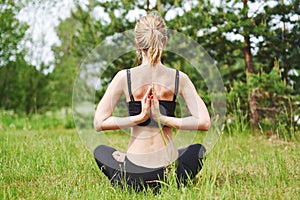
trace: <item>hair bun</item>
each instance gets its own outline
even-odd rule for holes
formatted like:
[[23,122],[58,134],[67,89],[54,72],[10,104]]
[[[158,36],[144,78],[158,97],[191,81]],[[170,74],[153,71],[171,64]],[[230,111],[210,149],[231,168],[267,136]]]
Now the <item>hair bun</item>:
[[151,13],[146,16],[144,16],[138,20],[137,21],[135,28],[135,37],[137,44],[138,48],[143,50],[150,58],[150,63],[153,65],[160,61],[162,52],[162,49],[165,42],[164,43],[164,38],[167,38],[167,32],[166,25],[163,19],[160,14],[156,11],[152,11]]

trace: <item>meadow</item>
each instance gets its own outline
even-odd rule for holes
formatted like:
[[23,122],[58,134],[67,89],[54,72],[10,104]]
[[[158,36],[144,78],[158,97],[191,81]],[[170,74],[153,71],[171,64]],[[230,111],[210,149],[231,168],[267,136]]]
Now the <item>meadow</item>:
[[[250,199],[299,199],[300,193],[300,143],[297,139],[285,140],[276,135],[267,136],[263,134],[249,134],[249,132],[232,134],[224,133],[206,159],[203,169],[188,186],[178,188],[172,175],[162,187],[158,195],[148,190],[137,193],[124,189],[112,187],[107,179],[98,169],[91,152],[87,150],[81,141],[75,129],[55,128],[32,130],[23,130],[12,127],[2,128],[0,135],[0,171],[0,199],[140,199]],[[116,140],[125,137],[119,134],[115,134]]]
[[[72,199],[119,199],[191,200],[206,199],[245,199],[300,200],[300,85],[299,50],[300,27],[299,0],[282,1],[209,1],[205,0],[193,1],[104,1],[2,0],[0,4],[0,189],[0,200],[13,199],[44,199],[49,200]],[[146,53],[142,58],[147,58],[147,52],[134,36],[133,26],[139,21],[135,18],[156,10],[166,22],[167,38],[162,27],[147,27],[151,34],[162,32],[144,43],[151,48],[155,43],[165,46],[162,61],[166,66],[186,73],[208,107],[212,122],[223,120],[222,113],[227,115],[223,133],[214,147],[207,156],[202,171],[185,187],[178,187],[172,170],[167,181],[163,183],[160,192],[155,194],[151,191],[143,191],[139,193],[111,186],[109,181],[98,168],[90,150],[91,146],[83,143],[77,131],[78,127],[91,131],[95,105],[102,97],[109,84],[118,71],[136,66],[142,60],[134,58],[139,49]],[[121,131],[106,132],[112,145],[125,150],[129,135]],[[190,113],[183,98],[178,94],[176,116],[180,117]],[[128,112],[124,94],[113,113],[124,117]],[[204,133],[200,130],[192,143],[205,143]],[[99,135],[95,138],[85,134],[85,139],[94,145],[98,143]],[[190,132],[178,132],[184,142]],[[153,82],[160,81],[162,77],[152,77]],[[75,128],[73,113],[77,124]],[[174,86],[165,86],[170,89]]]

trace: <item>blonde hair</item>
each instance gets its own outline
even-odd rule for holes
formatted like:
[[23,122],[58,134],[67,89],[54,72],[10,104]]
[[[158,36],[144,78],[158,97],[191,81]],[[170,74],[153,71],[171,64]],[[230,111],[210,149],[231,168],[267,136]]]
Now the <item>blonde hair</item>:
[[[164,21],[161,16],[157,13],[151,13],[146,16],[143,17],[137,21],[135,28],[135,37],[138,48],[143,51],[149,56],[150,60],[150,64],[153,65],[159,62],[161,58],[163,46],[166,41],[167,37],[167,30],[166,25]],[[141,52],[140,52],[138,53],[137,54],[137,59],[141,56]]]

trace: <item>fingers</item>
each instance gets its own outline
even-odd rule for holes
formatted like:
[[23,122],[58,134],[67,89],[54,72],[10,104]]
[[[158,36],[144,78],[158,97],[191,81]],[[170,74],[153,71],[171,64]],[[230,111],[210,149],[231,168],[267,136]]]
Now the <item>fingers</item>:
[[143,102],[146,102],[148,97],[150,97],[152,94],[152,85],[154,84],[149,85],[149,86],[143,98]]
[[153,98],[152,92],[153,84],[152,84],[150,85],[149,85],[147,90],[143,98],[143,102],[146,103],[149,101],[147,100]]
[[158,109],[159,107],[159,101],[157,95],[155,93],[155,91],[151,96],[150,100],[151,98],[151,108],[155,107],[154,108],[154,109]]
[[153,92],[151,98],[151,103],[153,103],[157,104],[158,102],[158,95],[157,97],[156,93],[154,89],[154,85],[153,87]]
[[[149,92],[148,93],[148,98],[153,99],[154,91],[154,84],[153,83],[149,86],[151,87]],[[148,87],[148,89],[149,89],[149,88]]]
[[148,88],[146,94],[147,96],[151,96],[152,94],[153,82]]
[[151,97],[148,95],[146,99],[145,104],[148,106],[146,107],[151,107]]

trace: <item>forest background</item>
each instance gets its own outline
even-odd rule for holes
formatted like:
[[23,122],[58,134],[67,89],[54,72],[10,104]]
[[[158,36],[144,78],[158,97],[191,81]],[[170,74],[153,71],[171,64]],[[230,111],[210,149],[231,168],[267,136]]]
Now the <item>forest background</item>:
[[[29,116],[62,109],[68,111],[72,106],[72,98],[73,86],[82,62],[93,49],[108,37],[134,28],[135,19],[152,10],[156,10],[167,19],[168,28],[182,33],[196,41],[203,47],[215,62],[221,74],[227,96],[227,121],[237,120],[236,111],[249,122],[250,127],[264,131],[275,131],[284,127],[295,130],[300,123],[299,114],[300,73],[299,56],[299,1],[247,1],[219,1],[219,5],[211,1],[131,1],[99,1],[73,2],[64,18],[55,27],[59,42],[51,47],[52,60],[45,56],[42,47],[46,45],[50,37],[46,34],[47,30],[41,30],[39,40],[25,33],[32,26],[39,30],[38,24],[33,24],[35,15],[32,15],[31,24],[27,24],[21,20],[20,14],[32,7],[34,12],[51,12],[55,14],[50,8],[65,4],[71,4],[70,0],[60,4],[55,1],[5,1],[1,5],[1,20],[0,105],[2,111],[22,116]],[[206,85],[183,59],[178,56],[167,54],[164,59],[168,66],[179,69],[189,74],[199,93],[209,106],[210,100]],[[97,91],[97,101],[102,95],[107,85],[118,70],[136,66],[133,52],[113,62],[111,66],[101,74],[102,91]],[[75,126],[68,122],[68,126]]]
[[[299,145],[300,110],[300,5],[299,0],[283,0],[275,1],[259,0],[255,1],[251,0],[212,1],[206,0],[191,1],[183,0],[131,1],[127,0],[115,1],[96,0],[60,1],[45,0],[41,1],[21,0],[3,0],[0,5],[0,131],[7,135],[2,135],[3,141],[10,135],[24,134],[37,130],[74,130],[75,126],[72,107],[73,87],[83,61],[92,52],[95,47],[111,36],[134,28],[136,19],[154,10],[158,11],[165,20],[169,29],[178,31],[198,42],[213,59],[222,77],[226,94],[226,113],[223,132],[230,135],[249,134],[255,137],[259,134],[271,138],[278,138],[286,142],[292,141]],[[183,71],[189,75],[199,94],[208,106],[209,110],[213,112],[209,93],[205,83],[187,61],[174,54],[165,53],[162,60],[169,66]],[[101,85],[96,91],[95,105],[99,101],[112,78],[119,70],[136,66],[135,52],[131,52],[113,61],[103,73],[99,74]],[[55,35],[51,38],[46,34],[48,30],[42,30],[37,22],[40,13],[51,13],[53,17],[61,13],[65,13],[54,25]],[[45,53],[43,49],[52,38],[58,39]],[[35,38],[31,33],[33,26],[35,30],[41,29],[39,37]],[[29,16],[31,22],[24,20],[24,16]],[[4,153],[5,143],[0,153]],[[5,191],[10,192],[4,184]],[[296,179],[300,176],[296,173]]]

